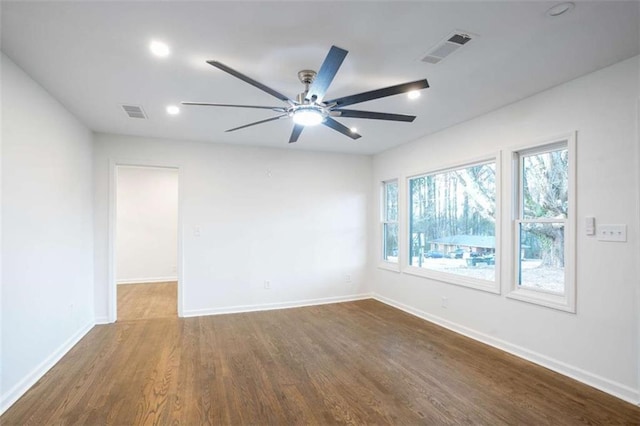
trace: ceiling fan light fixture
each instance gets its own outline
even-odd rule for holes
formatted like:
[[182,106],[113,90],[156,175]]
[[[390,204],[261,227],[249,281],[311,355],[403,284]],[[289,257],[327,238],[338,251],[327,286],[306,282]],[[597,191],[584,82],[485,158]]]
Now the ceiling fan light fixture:
[[292,116],[294,123],[304,126],[314,126],[322,123],[325,119],[325,115],[321,109],[316,107],[301,107],[293,111]]

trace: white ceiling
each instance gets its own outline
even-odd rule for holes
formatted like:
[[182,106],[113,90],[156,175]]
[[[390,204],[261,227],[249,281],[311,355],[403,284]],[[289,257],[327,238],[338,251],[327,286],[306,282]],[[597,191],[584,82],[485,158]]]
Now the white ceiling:
[[[122,134],[249,145],[369,154],[379,152],[466,120],[639,53],[639,2],[578,1],[573,12],[551,19],[544,12],[558,2],[477,2],[364,2],[360,1],[210,2],[55,2],[1,1],[1,47],[4,52],[94,131]],[[401,95],[354,105],[354,109],[411,114],[419,116],[412,124],[340,118],[346,126],[356,126],[363,137],[354,141],[324,126],[305,129],[297,143],[288,145],[292,124],[288,118],[229,133],[224,130],[276,115],[270,111],[223,108],[183,107],[179,116],[167,116],[165,106],[185,101],[251,104],[281,106],[277,99],[205,63],[214,58],[293,98],[303,89],[296,72],[304,68],[318,69],[332,44],[350,51],[326,96],[334,98],[424,78],[432,85],[414,102]],[[454,30],[462,30],[479,36],[435,66],[420,61],[427,51]],[[163,60],[149,54],[148,43],[157,38],[169,44],[173,53]],[[149,120],[129,119],[121,109],[120,104],[143,105]]]

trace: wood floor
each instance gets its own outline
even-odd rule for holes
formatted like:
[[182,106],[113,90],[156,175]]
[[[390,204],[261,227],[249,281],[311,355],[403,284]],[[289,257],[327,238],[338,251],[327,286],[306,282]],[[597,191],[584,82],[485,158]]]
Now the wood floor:
[[456,424],[513,425],[640,424],[639,408],[550,371],[441,328],[373,300],[273,311],[189,318],[165,318],[121,322],[114,324],[97,326],[0,419],[2,425],[24,424],[41,425],[48,424],[117,425],[148,424],[173,425],[228,424],[232,425],[357,424],[437,425]]
[[128,284],[122,284],[117,286],[117,291],[118,321],[123,321],[158,318],[177,318],[177,282],[162,282],[158,283]]

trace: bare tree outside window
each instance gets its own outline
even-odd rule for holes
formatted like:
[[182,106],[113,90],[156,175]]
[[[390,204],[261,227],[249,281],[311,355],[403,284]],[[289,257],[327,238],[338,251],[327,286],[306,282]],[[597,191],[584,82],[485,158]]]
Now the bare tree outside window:
[[517,266],[518,270],[517,283],[520,287],[559,294],[563,294],[565,290],[564,276],[565,256],[565,224],[568,217],[568,149],[563,145],[519,154],[519,213],[516,222],[518,233],[517,243],[519,249]]
[[409,179],[410,210],[409,215],[409,265],[426,269],[490,281],[495,281],[496,181],[496,166],[494,162],[476,164],[453,170],[420,176]]
[[398,262],[398,183],[395,179],[394,181],[383,182],[383,199],[382,218],[383,250],[383,260],[396,263]]

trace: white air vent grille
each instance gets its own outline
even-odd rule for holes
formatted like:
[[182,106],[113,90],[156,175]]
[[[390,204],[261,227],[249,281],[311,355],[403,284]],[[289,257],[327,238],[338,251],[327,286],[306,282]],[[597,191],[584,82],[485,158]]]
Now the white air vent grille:
[[130,118],[144,119],[148,118],[147,117],[144,111],[141,106],[131,105],[122,105],[122,107],[125,112]]
[[464,32],[456,31],[448,36],[441,42],[432,48],[420,61],[433,64],[436,64],[446,57],[450,55],[476,37]]

